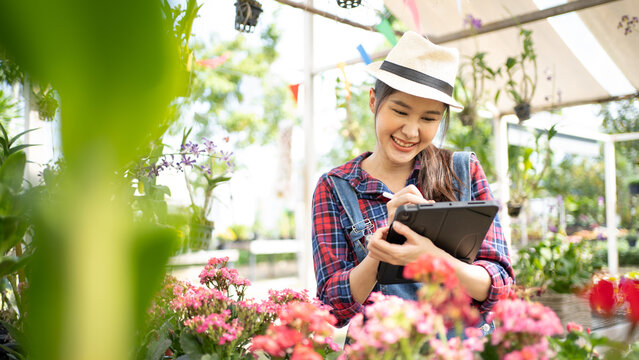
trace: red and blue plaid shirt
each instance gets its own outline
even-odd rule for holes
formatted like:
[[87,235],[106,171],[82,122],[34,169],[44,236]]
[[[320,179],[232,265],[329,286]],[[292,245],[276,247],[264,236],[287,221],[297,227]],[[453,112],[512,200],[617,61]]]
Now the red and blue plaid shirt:
[[[317,283],[317,296],[326,304],[331,306],[332,312],[338,320],[338,326],[343,326],[356,314],[363,311],[363,306],[353,299],[350,289],[349,278],[350,272],[358,263],[354,250],[348,240],[346,225],[349,224],[345,211],[328,176],[337,176],[348,181],[357,194],[362,215],[371,221],[374,226],[369,233],[388,224],[386,204],[388,200],[381,193],[390,190],[379,180],[372,177],[361,168],[361,161],[369,156],[371,152],[367,152],[321,176],[315,190],[313,200],[313,222],[312,235],[314,264]],[[490,310],[500,298],[509,294],[511,285],[515,282],[507,245],[498,218],[495,218],[484,240],[473,264],[484,267],[490,275],[492,281],[488,298],[482,302],[473,301],[482,313]],[[470,163],[470,170],[472,182],[471,200],[493,200],[488,183],[480,163],[473,153]],[[416,161],[415,168],[407,180],[406,185],[417,184],[417,178],[420,162]]]

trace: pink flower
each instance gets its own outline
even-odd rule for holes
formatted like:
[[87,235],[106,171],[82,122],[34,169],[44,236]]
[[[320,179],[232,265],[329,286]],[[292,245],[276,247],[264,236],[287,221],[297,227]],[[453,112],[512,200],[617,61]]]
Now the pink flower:
[[321,355],[314,351],[312,347],[307,346],[305,345],[299,344],[294,347],[293,353],[290,360],[321,360],[323,359]]
[[575,331],[577,332],[581,332],[584,330],[582,325],[572,322],[568,322],[566,325],[566,330],[569,332]]

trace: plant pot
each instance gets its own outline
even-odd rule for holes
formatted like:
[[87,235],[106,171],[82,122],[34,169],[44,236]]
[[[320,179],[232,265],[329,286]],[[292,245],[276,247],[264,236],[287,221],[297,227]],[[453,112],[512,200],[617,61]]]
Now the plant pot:
[[476,111],[475,111],[473,106],[469,105],[467,105],[462,112],[459,113],[459,118],[463,125],[466,126],[473,126],[475,121],[476,115]]
[[236,9],[235,24],[235,29],[239,31],[244,32],[250,33],[254,31],[256,24],[257,26],[258,19],[263,10],[260,3],[254,0],[238,0],[235,4]]
[[[212,239],[212,233],[214,229],[214,226],[201,224],[192,224],[190,231],[190,238],[189,247],[192,251],[205,250],[209,249],[211,245]],[[213,248],[217,248],[217,244],[213,244]]]
[[361,4],[361,0],[337,0],[337,3],[340,7],[348,9],[357,7],[358,6]]
[[637,240],[637,236],[633,236],[631,235],[627,237],[628,246],[633,247],[636,245]]
[[629,184],[629,191],[632,196],[637,195],[639,195],[639,182],[633,182]]
[[518,217],[521,211],[522,206],[521,204],[508,202],[507,206],[508,208],[508,215],[512,217]]
[[530,104],[528,103],[523,103],[516,105],[514,108],[515,113],[518,118],[520,122],[530,119]]

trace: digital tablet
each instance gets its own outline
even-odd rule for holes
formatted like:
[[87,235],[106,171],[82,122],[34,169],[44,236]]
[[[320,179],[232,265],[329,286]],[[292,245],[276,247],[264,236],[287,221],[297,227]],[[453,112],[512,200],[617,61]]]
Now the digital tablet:
[[[432,240],[435,245],[461,260],[467,263],[472,263],[499,209],[497,201],[441,202],[415,205],[409,204],[400,206],[396,211],[394,221],[398,221],[408,226],[414,231]],[[415,281],[403,277],[404,266],[392,265],[384,262],[380,262],[377,275],[378,282],[382,284],[405,283]],[[406,240],[404,236],[393,231],[392,222],[386,240],[392,243],[403,244]]]

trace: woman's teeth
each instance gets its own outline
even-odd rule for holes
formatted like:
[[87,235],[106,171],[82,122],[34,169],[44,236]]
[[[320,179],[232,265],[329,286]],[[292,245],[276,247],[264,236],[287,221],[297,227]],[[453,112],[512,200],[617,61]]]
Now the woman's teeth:
[[417,143],[411,143],[405,142],[396,138],[392,136],[391,137],[395,143],[402,147],[411,147],[415,145]]

